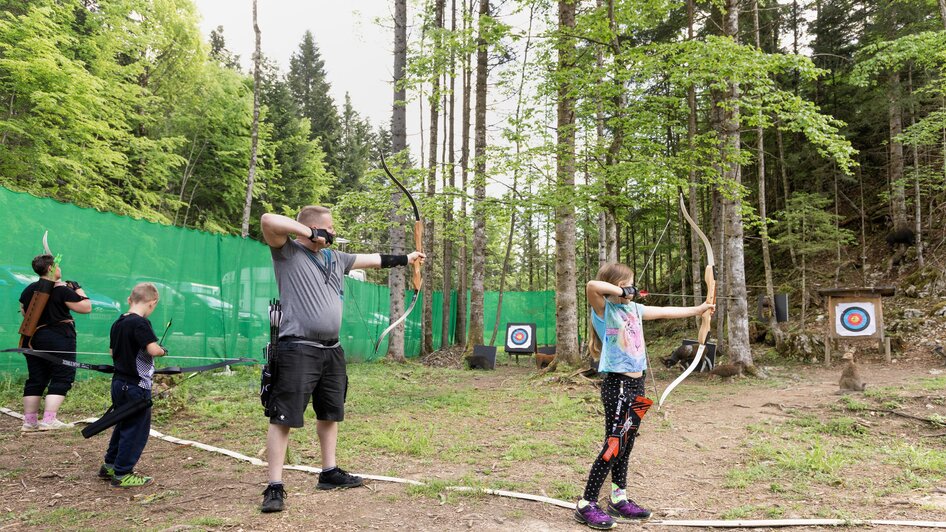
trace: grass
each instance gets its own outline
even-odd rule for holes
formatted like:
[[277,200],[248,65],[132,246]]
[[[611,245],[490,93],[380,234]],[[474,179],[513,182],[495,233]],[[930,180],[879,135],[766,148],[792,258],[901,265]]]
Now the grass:
[[[936,485],[946,474],[946,451],[919,437],[905,438],[906,434],[876,429],[877,420],[861,421],[856,417],[876,408],[900,408],[910,400],[904,396],[912,387],[897,388],[887,387],[875,389],[860,396],[847,395],[839,398],[837,408],[821,411],[792,411],[792,419],[754,424],[748,427],[750,437],[744,443],[746,462],[727,469],[724,487],[742,490],[758,486],[787,499],[805,500],[812,489],[835,488],[863,490],[875,498]],[[936,391],[935,385],[946,385],[946,380],[939,378],[918,383],[915,388]]]
[[69,529],[78,530],[94,530],[94,527],[85,523],[93,523],[98,513],[96,512],[79,510],[67,507],[58,507],[51,510],[43,509],[30,510],[16,518],[24,524],[33,527]]

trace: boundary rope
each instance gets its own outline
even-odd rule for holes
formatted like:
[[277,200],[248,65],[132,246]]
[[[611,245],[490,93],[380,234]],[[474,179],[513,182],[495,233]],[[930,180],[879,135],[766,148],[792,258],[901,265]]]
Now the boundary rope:
[[[752,520],[658,520],[641,521],[641,524],[667,526],[716,528],[751,528],[807,526],[892,526],[946,529],[946,521],[889,520],[798,519]],[[231,450],[168,435],[152,429],[149,436],[177,445],[187,446],[223,455],[258,466],[264,467],[268,464],[262,460]],[[444,490],[458,492],[477,492],[504,497],[543,503],[574,510],[576,504],[544,496],[502,490],[484,489],[461,486],[447,486]],[[357,473],[357,475],[370,480],[420,486],[425,486],[425,482],[394,477]],[[299,465],[285,465],[283,469],[314,473],[321,473],[321,468]],[[22,420],[22,414],[0,406],[0,413]],[[99,418],[87,418],[68,424],[72,426],[94,422]]]

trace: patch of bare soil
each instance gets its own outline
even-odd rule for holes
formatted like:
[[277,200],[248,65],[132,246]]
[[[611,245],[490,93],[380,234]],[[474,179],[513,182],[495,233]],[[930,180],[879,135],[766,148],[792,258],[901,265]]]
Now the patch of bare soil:
[[[366,487],[341,491],[318,491],[315,475],[287,470],[288,508],[284,513],[264,515],[258,511],[266,470],[212,453],[151,439],[139,465],[142,472],[156,477],[155,485],[133,490],[115,490],[96,477],[108,436],[84,440],[76,429],[44,434],[19,434],[20,421],[0,414],[0,490],[4,495],[0,508],[0,530],[17,530],[95,528],[105,530],[137,528],[157,529],[296,530],[579,530],[570,510],[542,504],[492,496],[450,496],[438,498],[410,494],[404,485],[370,481]],[[786,506],[779,495],[765,489],[725,489],[727,469],[742,461],[750,425],[787,418],[789,409],[800,409],[824,417],[840,399],[835,393],[840,368],[803,367],[782,386],[731,386],[704,379],[690,379],[682,385],[702,391],[699,401],[672,396],[661,412],[649,412],[632,455],[629,488],[632,498],[654,510],[654,518],[713,519],[734,508],[745,506],[783,507],[782,517],[820,517],[833,510],[868,518],[946,520],[946,509],[936,506],[935,493],[908,493],[885,499],[879,507],[863,508],[863,492],[843,486],[813,489],[808,500]],[[458,471],[459,466],[375,456],[351,467],[355,472],[398,475],[426,481],[475,471]],[[865,364],[862,369],[869,386],[900,386],[930,375],[929,363],[901,363],[889,365]],[[512,377],[534,370],[527,366],[501,366],[494,372],[476,372],[476,387],[505,388]],[[587,474],[537,458],[520,466],[544,471],[580,488]],[[916,433],[920,424],[913,419],[878,416],[869,429],[893,433]],[[864,477],[892,474],[887,470],[863,471]],[[173,436],[173,427],[154,427]],[[595,453],[590,449],[586,461],[590,465]],[[623,527],[657,528],[647,524]],[[927,409],[921,398],[916,408]]]

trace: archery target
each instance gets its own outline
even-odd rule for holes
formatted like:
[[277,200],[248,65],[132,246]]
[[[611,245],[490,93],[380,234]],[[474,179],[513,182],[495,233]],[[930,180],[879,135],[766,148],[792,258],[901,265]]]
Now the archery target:
[[535,331],[536,325],[533,323],[507,323],[507,330],[505,350],[508,352],[531,353],[535,352]]
[[835,309],[835,330],[838,335],[843,337],[866,336],[873,336],[877,331],[876,327],[875,310],[874,304],[870,302],[856,302],[854,303],[838,303]]

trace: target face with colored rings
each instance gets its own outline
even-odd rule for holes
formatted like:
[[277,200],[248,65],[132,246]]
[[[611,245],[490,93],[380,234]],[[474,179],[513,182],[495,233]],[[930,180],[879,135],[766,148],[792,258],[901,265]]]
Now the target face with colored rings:
[[529,336],[528,332],[522,329],[517,329],[512,332],[510,339],[512,344],[518,346],[522,346],[526,344],[529,340]]
[[853,332],[859,332],[864,330],[870,325],[871,319],[869,314],[865,309],[858,307],[851,307],[843,311],[841,318],[842,326],[846,329]]
[[861,337],[872,336],[876,334],[878,325],[877,310],[873,303],[868,301],[851,301],[849,302],[840,302],[836,304],[834,313],[835,317],[834,329],[836,334],[841,337]]
[[535,324],[527,323],[507,323],[506,350],[510,352],[518,352],[522,353],[535,351]]

